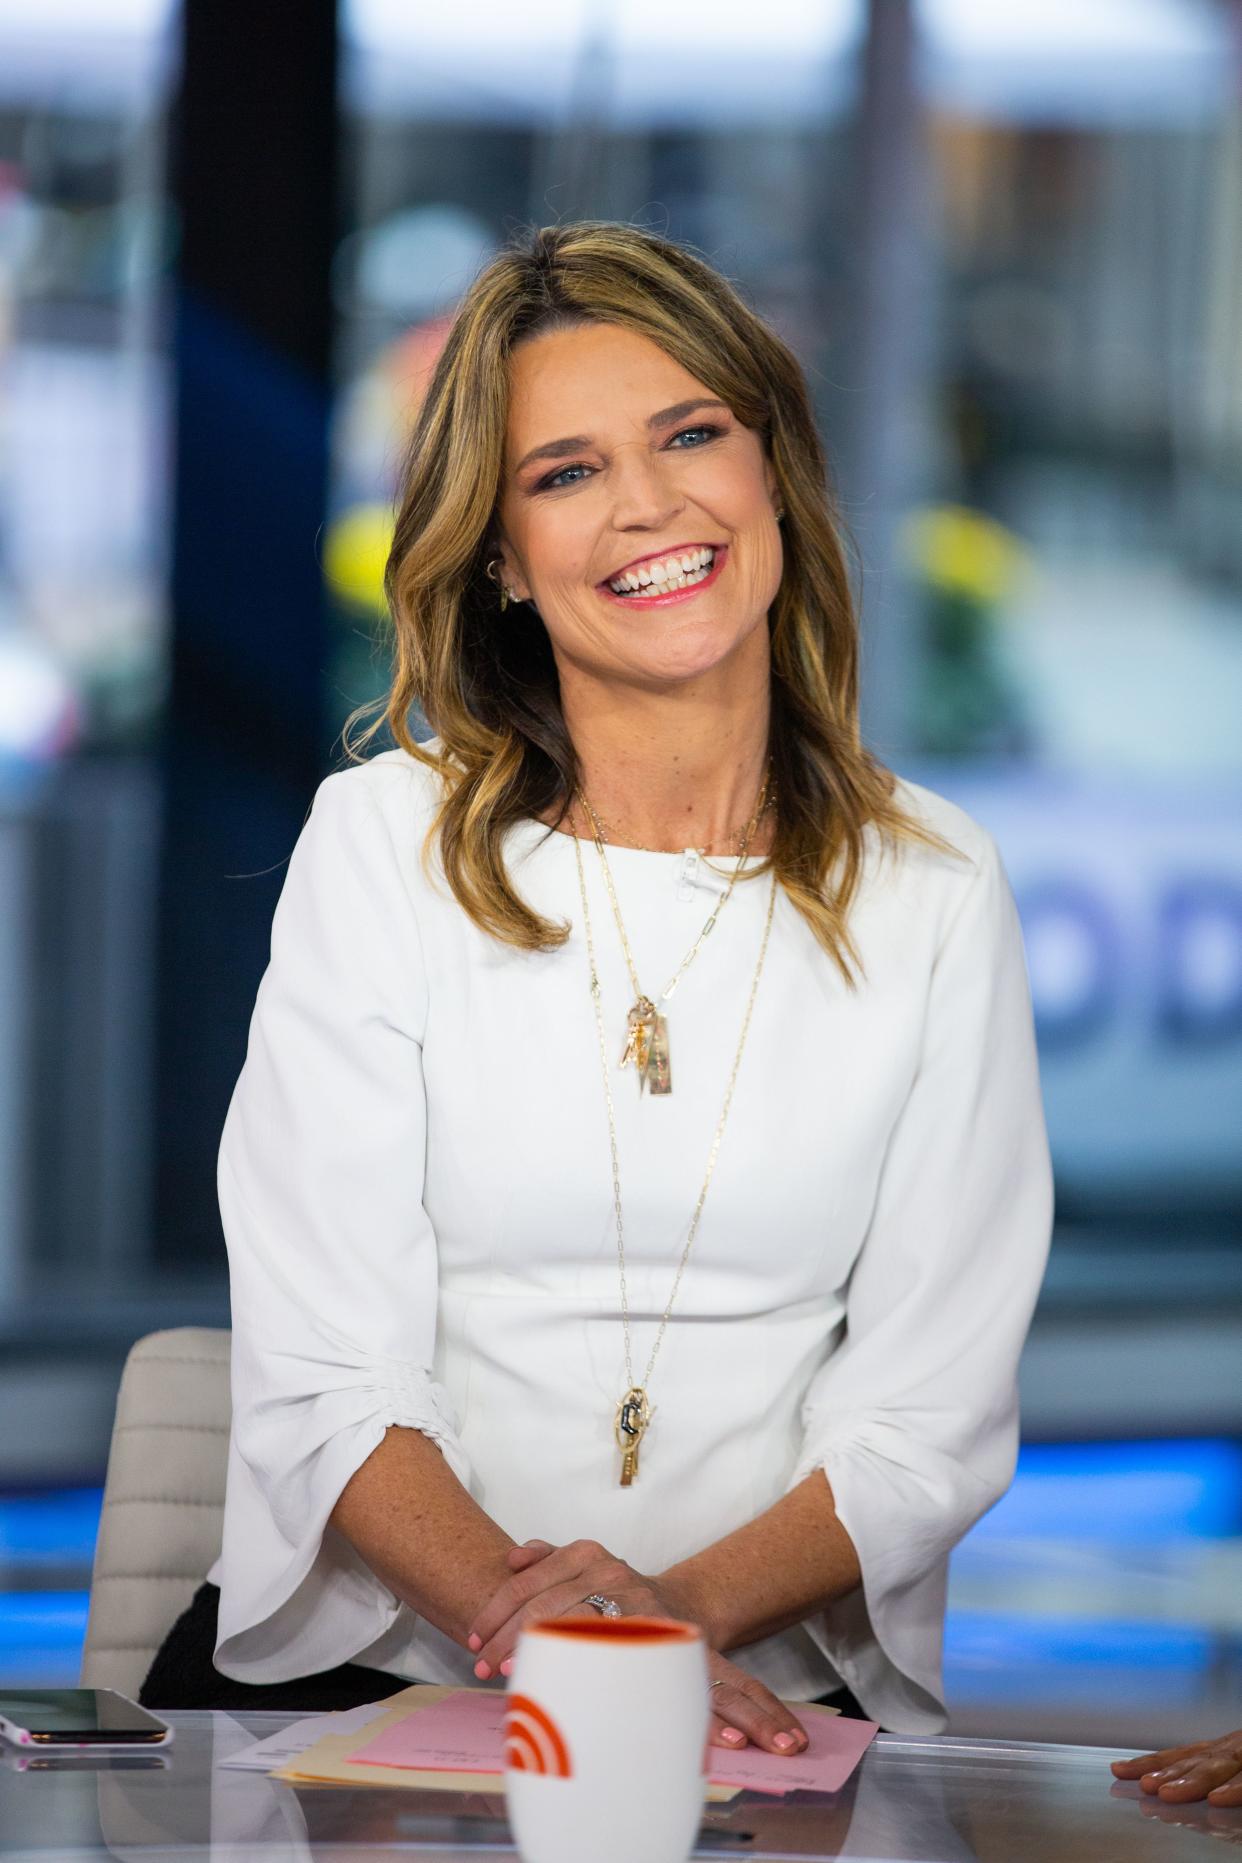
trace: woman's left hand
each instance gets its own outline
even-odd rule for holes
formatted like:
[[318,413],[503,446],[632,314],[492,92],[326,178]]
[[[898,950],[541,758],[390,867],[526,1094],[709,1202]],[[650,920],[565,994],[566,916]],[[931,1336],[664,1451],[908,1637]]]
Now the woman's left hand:
[[1242,1728],[1215,1741],[1203,1741],[1111,1763],[1111,1770],[1119,1779],[1139,1780],[1143,1791],[1168,1803],[1185,1803],[1206,1798],[1210,1806],[1225,1807],[1242,1806]]
[[515,1575],[506,1581],[478,1613],[467,1640],[469,1649],[476,1654],[475,1675],[485,1681],[498,1672],[505,1673],[520,1631],[531,1622],[583,1612],[586,1598],[595,1594],[616,1600],[625,1615],[637,1614],[679,1619],[687,1614],[653,1582],[592,1540],[577,1540],[557,1548],[536,1540],[513,1549],[508,1558]]

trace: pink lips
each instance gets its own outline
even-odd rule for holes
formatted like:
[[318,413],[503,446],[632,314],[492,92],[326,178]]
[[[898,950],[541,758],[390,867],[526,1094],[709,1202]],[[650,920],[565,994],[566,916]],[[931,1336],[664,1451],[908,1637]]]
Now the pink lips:
[[620,605],[640,606],[644,609],[666,606],[691,599],[711,587],[720,574],[728,553],[728,545],[722,545],[716,549],[711,571],[702,581],[688,587],[676,589],[657,596],[620,596],[613,591],[607,582],[597,585],[600,593],[606,598]]

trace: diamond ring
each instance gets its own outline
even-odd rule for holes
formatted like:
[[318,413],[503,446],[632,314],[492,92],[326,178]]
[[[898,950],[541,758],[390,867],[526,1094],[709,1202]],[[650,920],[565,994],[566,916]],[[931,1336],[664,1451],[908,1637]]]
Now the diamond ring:
[[601,1616],[609,1618],[619,1618],[622,1614],[621,1607],[615,1600],[599,1594],[591,1594],[582,1601],[586,1604],[592,1606]]

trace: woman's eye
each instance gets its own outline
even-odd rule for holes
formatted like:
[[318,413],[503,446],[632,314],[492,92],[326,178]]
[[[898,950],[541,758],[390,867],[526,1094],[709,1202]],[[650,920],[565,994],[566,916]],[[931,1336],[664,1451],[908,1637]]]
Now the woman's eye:
[[724,430],[720,427],[712,424],[705,424],[698,426],[681,430],[670,441],[670,446],[690,435],[706,435],[709,439],[716,437]]
[[571,464],[546,477],[539,482],[538,490],[557,489],[562,482],[575,483],[578,481],[565,481],[565,474],[572,472],[580,472],[588,469],[580,464]]

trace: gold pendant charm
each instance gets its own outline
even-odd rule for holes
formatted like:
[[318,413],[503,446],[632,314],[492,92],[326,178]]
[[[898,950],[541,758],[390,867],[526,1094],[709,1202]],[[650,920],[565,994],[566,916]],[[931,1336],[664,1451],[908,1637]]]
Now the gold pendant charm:
[[631,1486],[638,1474],[640,1445],[650,1419],[645,1391],[640,1387],[632,1387],[618,1403],[615,1424],[615,1439],[622,1452],[620,1486]]
[[646,1082],[652,1095],[666,1095],[671,1093],[671,1072],[666,1018],[658,1013],[654,1019],[654,1025],[648,1053],[646,1071]]
[[641,1091],[645,1081],[649,1055],[654,1027],[657,1019],[654,1005],[646,997],[641,997],[629,1011],[626,1043],[619,1065],[623,1070],[632,1060],[636,1067]]
[[637,1071],[640,1093],[647,1087],[655,1096],[671,1093],[671,1075],[666,1018],[659,1014],[650,999],[643,997],[638,1000],[628,1013],[627,1040],[618,1066],[623,1069],[633,1061]]

